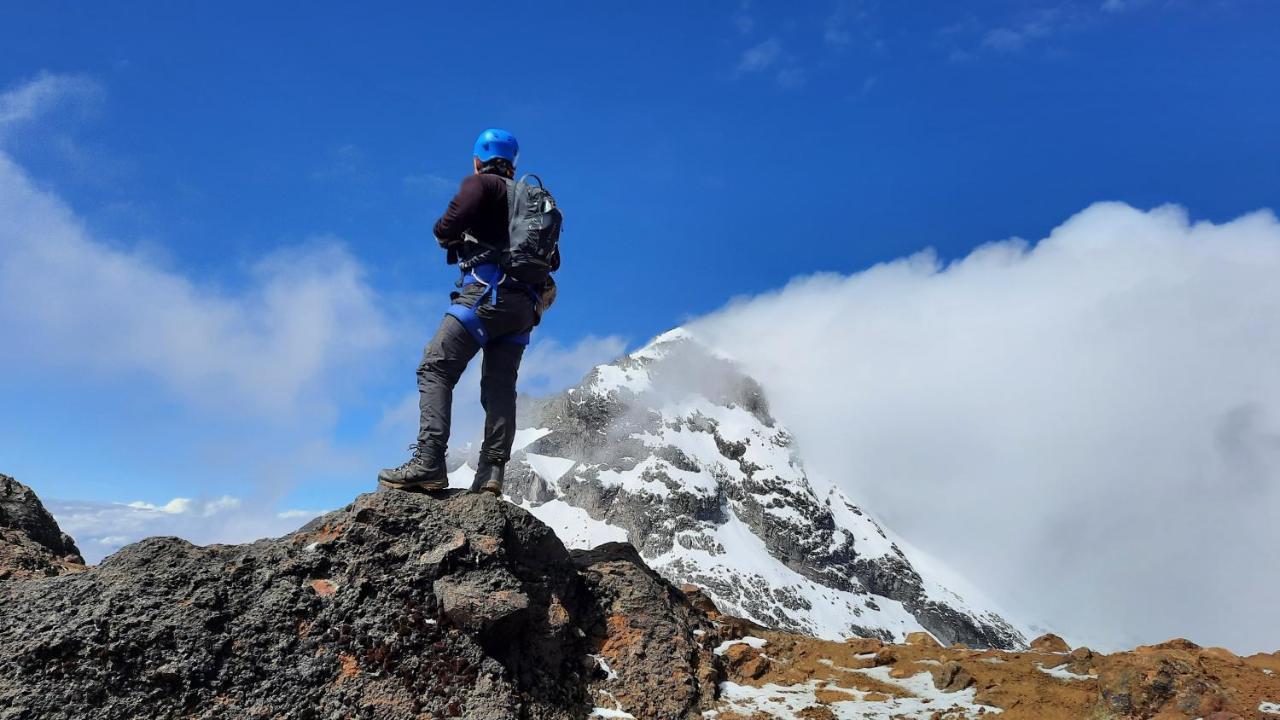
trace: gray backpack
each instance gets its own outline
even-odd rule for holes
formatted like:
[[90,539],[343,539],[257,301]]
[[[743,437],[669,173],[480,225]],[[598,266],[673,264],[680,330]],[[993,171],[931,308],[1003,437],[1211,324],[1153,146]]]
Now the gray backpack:
[[537,175],[526,175],[518,181],[507,179],[510,242],[507,249],[502,253],[501,266],[506,273],[517,280],[533,286],[543,286],[549,282],[551,273],[559,268],[560,262],[558,244],[562,223],[562,215],[550,193]]

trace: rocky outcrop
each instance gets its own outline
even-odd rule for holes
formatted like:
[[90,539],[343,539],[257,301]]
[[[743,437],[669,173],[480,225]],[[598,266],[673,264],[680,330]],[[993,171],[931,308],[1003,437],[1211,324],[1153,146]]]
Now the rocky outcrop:
[[716,663],[707,648],[710,621],[624,547],[571,556],[549,528],[525,511],[484,493],[437,496],[379,491],[312,522],[291,536],[246,545],[198,547],[176,538],[152,538],[123,549],[96,567],[63,577],[0,582],[0,720],[71,718],[437,718],[566,720],[585,717],[596,707],[652,708],[655,717],[691,718],[715,691]]
[[57,523],[32,490],[9,476],[0,474],[0,580],[55,576],[84,569],[84,561],[73,540],[60,529]]
[[643,562],[633,545],[613,542],[588,551],[573,551],[573,560],[582,573],[593,605],[592,622],[586,633],[599,672],[591,687],[597,705],[609,710],[624,710],[638,718],[671,718],[694,717],[713,700],[719,677],[719,664],[708,648],[716,630],[706,614]]
[[1043,652],[1067,653],[1071,651],[1071,647],[1058,635],[1051,633],[1046,633],[1033,640],[1029,645],[1030,649]]

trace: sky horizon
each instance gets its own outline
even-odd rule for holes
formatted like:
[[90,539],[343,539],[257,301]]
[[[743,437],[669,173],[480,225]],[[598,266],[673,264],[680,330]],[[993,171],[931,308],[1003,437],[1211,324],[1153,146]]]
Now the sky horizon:
[[[1277,403],[1253,348],[1271,347],[1272,328],[1249,314],[1271,303],[1265,272],[1208,274],[1207,266],[1271,268],[1269,212],[1280,206],[1280,46],[1274,32],[1280,7],[1263,1],[1114,0],[903,4],[834,0],[795,7],[761,2],[621,7],[584,3],[492,11],[430,5],[363,11],[332,3],[158,8],[141,4],[12,6],[0,31],[0,327],[11,344],[0,356],[0,470],[33,487],[80,529],[85,554],[96,558],[143,534],[178,531],[203,542],[282,532],[371,488],[377,467],[401,463],[417,423],[413,372],[454,281],[429,228],[467,171],[475,133],[488,125],[510,128],[522,141],[521,169],[542,175],[566,212],[560,297],[528,352],[520,392],[549,394],[663,331],[688,323],[736,330],[725,342],[786,337],[786,352],[740,350],[771,391],[806,400],[791,411],[800,426],[822,402],[775,371],[789,363],[825,374],[859,367],[882,416],[910,397],[919,414],[893,426],[931,453],[951,453],[924,436],[922,418],[953,418],[959,401],[930,377],[1006,379],[1024,397],[1056,402],[1024,368],[1054,368],[1066,385],[1103,366],[1116,385],[1078,391],[1129,398],[1143,382],[1139,356],[1178,389],[1176,406],[1145,395],[1129,409],[1200,417],[1160,439],[1128,437],[1107,404],[1079,403],[1076,443],[1109,462],[1081,468],[1084,488],[1126,466],[1100,435],[1120,433],[1149,455],[1243,433],[1246,450],[1221,451],[1247,469],[1206,464],[1203,475],[1221,483],[1238,471],[1259,478],[1255,507],[1275,508]],[[860,468],[850,485],[879,517],[928,552],[962,568],[991,546],[981,537],[947,557],[947,540],[910,516],[909,499],[865,478],[892,473],[908,491],[940,490],[938,467],[901,461],[907,450],[850,458],[820,426],[800,433],[825,473],[840,462]],[[1143,353],[1061,360],[1081,348],[1123,348],[1134,337],[1189,353],[1186,317],[1128,303],[1178,261],[1198,279],[1189,293],[1220,314],[1194,315],[1197,323],[1239,332],[1212,340],[1239,353],[1205,358],[1195,381]],[[1077,345],[1012,361],[1008,337],[919,300],[925,296],[1007,320],[1004,332],[1039,337],[1011,308],[1096,319],[1116,309],[1152,316],[1151,333],[1071,330]],[[1007,491],[1009,477],[1037,467],[986,436],[993,461],[965,467],[979,488]],[[935,355],[913,378],[895,376],[902,359],[866,349],[894,338]],[[1147,255],[1090,246],[1080,227],[1121,244],[1150,235]],[[476,427],[474,375],[458,400],[461,426]],[[1040,248],[1073,247],[1095,265],[1054,264]],[[1187,249],[1186,237],[1246,237],[1207,254]],[[1001,412],[1064,427],[1055,416],[1010,402]],[[1112,295],[1089,310],[1076,295],[1094,280]],[[795,320],[829,304],[841,311],[824,328]],[[963,326],[984,352],[942,341]],[[822,409],[831,423],[863,423],[863,413]],[[848,346],[848,362],[826,364],[822,346]],[[970,295],[955,288],[972,275],[989,281]],[[1025,506],[1047,523],[1053,510],[1030,498]],[[892,318],[891,331],[845,318]],[[1216,304],[1230,290],[1255,304]],[[971,418],[986,405],[961,396]]]

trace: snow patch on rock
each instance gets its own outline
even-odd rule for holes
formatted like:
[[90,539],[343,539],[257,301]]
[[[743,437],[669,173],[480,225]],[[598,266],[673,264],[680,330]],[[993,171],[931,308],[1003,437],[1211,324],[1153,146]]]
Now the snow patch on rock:
[[747,636],[742,638],[723,642],[715,648],[714,654],[719,655],[724,655],[730,647],[740,644],[744,644],[756,649],[763,648],[767,643],[766,639],[753,636]]

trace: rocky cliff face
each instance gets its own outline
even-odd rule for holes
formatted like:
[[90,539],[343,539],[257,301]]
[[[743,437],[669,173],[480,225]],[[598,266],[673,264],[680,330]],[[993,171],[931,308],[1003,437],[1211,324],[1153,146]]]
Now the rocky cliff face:
[[54,519],[31,489],[6,475],[0,474],[0,579],[40,577],[54,576],[83,569],[84,561],[73,540],[61,530]]
[[676,590],[648,569],[627,545],[571,554],[546,525],[517,507],[487,495],[454,494],[440,497],[381,491],[318,519],[290,536],[246,545],[197,547],[176,538],[153,538],[125,548],[94,568],[60,578],[0,581],[0,719],[95,718],[444,718],[569,720],[624,702],[651,717],[691,718],[715,693],[715,659],[709,649],[711,623]]
[[673,582],[700,585],[726,611],[777,628],[828,637],[871,636],[891,641],[925,629],[946,642],[1015,649],[1025,642],[1019,632],[975,598],[963,599],[922,570],[899,542],[831,483],[807,474],[789,433],[770,416],[762,388],[735,365],[680,330],[617,362],[596,368],[581,385],[555,397],[522,405],[521,449],[509,467],[509,495],[550,525],[572,547],[588,547],[606,540],[629,540],[649,565]]

